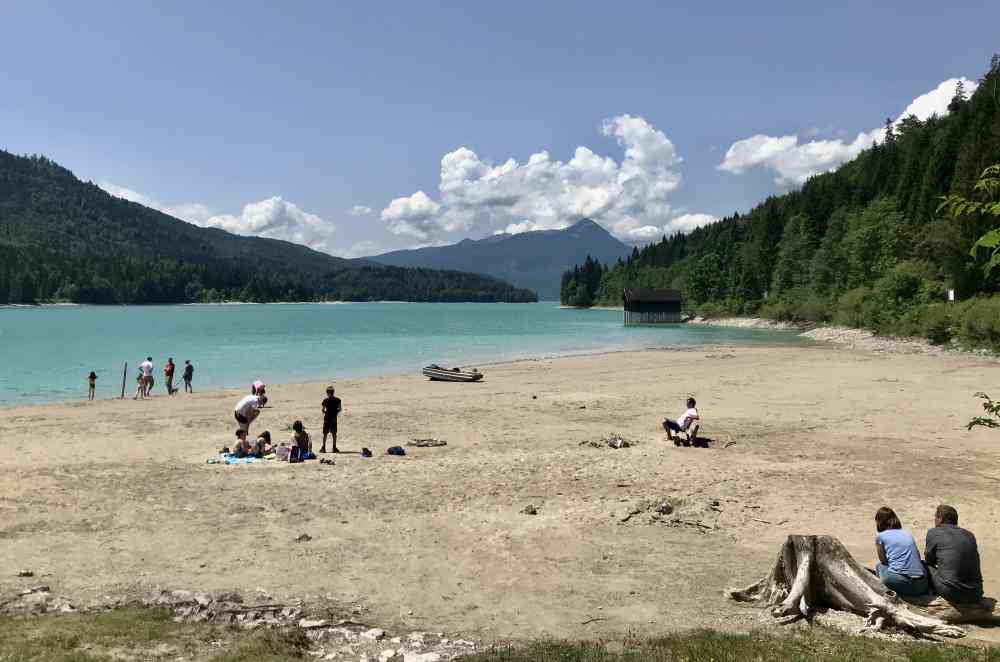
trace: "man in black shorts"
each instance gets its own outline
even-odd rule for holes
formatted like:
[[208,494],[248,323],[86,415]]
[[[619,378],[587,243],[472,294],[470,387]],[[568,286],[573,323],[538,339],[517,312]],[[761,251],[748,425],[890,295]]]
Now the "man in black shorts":
[[332,443],[331,452],[336,453],[340,452],[337,446],[337,417],[342,408],[341,400],[334,395],[335,391],[334,386],[328,386],[326,390],[327,396],[322,403],[322,408],[324,416],[323,431],[323,440],[319,453],[326,453],[326,441],[328,433],[332,435]]

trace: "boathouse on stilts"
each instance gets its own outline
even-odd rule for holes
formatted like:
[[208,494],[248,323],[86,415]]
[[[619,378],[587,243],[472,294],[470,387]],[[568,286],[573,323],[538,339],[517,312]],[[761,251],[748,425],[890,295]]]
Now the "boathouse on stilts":
[[683,321],[682,310],[682,296],[679,291],[668,289],[651,289],[625,288],[623,294],[624,321],[625,325],[679,323]]

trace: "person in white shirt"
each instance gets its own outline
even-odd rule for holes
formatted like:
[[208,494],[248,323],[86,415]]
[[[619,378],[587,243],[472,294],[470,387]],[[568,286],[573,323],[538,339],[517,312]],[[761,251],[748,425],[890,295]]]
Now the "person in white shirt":
[[265,395],[266,389],[266,384],[262,381],[258,379],[252,383],[250,391],[252,395],[259,395],[257,396]]
[[144,396],[150,396],[153,383],[153,378],[154,366],[152,361],[152,357],[146,357],[148,358],[139,365],[139,369],[142,375]]
[[237,404],[234,411],[234,417],[239,425],[239,429],[248,432],[250,424],[259,416],[261,407],[267,402],[266,396],[249,395],[242,398]]
[[674,440],[673,433],[686,432],[691,429],[692,425],[696,425],[700,419],[698,411],[696,408],[696,400],[690,396],[685,403],[687,408],[677,420],[667,418],[663,422],[663,426],[667,433],[668,440]]

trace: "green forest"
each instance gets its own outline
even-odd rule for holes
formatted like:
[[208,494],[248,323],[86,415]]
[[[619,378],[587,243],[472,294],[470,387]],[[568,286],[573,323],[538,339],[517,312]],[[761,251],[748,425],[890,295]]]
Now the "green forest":
[[[561,296],[563,304],[584,307],[595,305],[620,306],[624,287],[675,288],[683,293],[687,312],[707,317],[742,315],[806,323],[827,323],[866,328],[883,335],[923,336],[938,344],[956,339],[966,347],[1000,348],[1000,171],[989,167],[1000,162],[1000,56],[994,55],[987,73],[971,98],[958,86],[946,116],[920,121],[911,116],[888,128],[887,137],[835,171],[811,177],[798,191],[770,197],[747,213],[733,215],[684,235],[673,235],[634,251],[629,258],[609,266],[589,260],[562,275]],[[955,290],[956,302],[948,303],[947,290]]]
[[368,265],[327,255],[290,242],[231,234],[218,229],[198,227],[136,203],[113,197],[92,183],[81,182],[70,171],[43,157],[23,157],[0,150],[0,304],[29,304],[58,301],[97,304],[139,304],[209,302],[232,300],[256,302],[337,300],[346,301],[392,300],[411,301],[536,302],[535,293],[489,277],[459,272]]

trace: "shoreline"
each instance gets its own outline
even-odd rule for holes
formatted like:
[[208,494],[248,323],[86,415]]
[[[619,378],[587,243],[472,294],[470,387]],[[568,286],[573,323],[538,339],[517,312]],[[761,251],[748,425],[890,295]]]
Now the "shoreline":
[[[495,368],[515,367],[527,364],[574,359],[599,358],[618,355],[628,355],[655,352],[687,353],[729,351],[741,348],[762,348],[809,347],[809,345],[751,345],[713,343],[707,344],[648,346],[640,348],[586,350],[544,354],[506,359],[494,359],[462,367]],[[182,400],[186,396],[200,396],[213,397],[243,395],[247,392],[240,386],[214,387],[196,390],[194,394],[184,394],[181,389],[175,396],[169,396],[158,389],[151,396],[137,402],[164,400]],[[418,378],[423,382],[431,382],[418,369],[398,372],[393,371],[376,374],[353,376],[332,380],[333,384],[359,383],[410,378]],[[20,409],[35,409],[87,405],[86,396],[80,398],[42,402],[0,404],[0,415],[9,414]],[[288,389],[314,388],[321,392],[331,381],[325,381],[308,379],[304,381],[291,381],[268,383],[268,390],[273,393],[277,388]],[[125,397],[95,398],[94,403],[123,402],[132,399],[129,388],[132,383],[127,383]]]
[[[935,346],[921,339],[882,338],[864,330],[841,327],[817,327],[798,335],[812,342],[795,345],[760,345],[733,343],[720,343],[665,345],[636,348],[585,350],[550,353],[506,359],[492,359],[462,367],[493,368],[500,369],[544,362],[556,362],[568,359],[597,359],[613,356],[628,356],[651,352],[684,353],[692,354],[702,352],[710,354],[722,351],[769,349],[827,349],[840,352],[853,352],[877,355],[921,355],[945,358],[965,358],[988,364],[1000,363],[1000,356],[988,353]],[[406,370],[345,377],[333,380],[333,384],[369,382],[413,378],[428,382],[418,370]],[[0,415],[22,409],[38,409],[86,403],[85,396],[77,399],[57,400],[44,402],[0,404]],[[288,389],[314,388],[320,391],[332,381],[307,379],[272,383],[268,385],[272,392],[277,388]],[[245,394],[241,386],[214,387],[198,390],[193,395],[214,397]],[[178,392],[179,398],[157,391],[146,400],[183,399],[185,394]],[[739,326],[747,329],[784,331],[795,330],[789,327]],[[125,397],[97,398],[94,402],[113,402],[130,400],[129,391],[127,387]],[[712,327],[711,322],[698,322]]]
[[[775,331],[785,333],[797,331],[796,337],[805,341],[800,345],[793,343],[772,346],[825,346],[840,350],[863,352],[875,354],[921,354],[940,357],[948,356],[966,358],[989,363],[1000,363],[1000,356],[985,350],[966,350],[952,345],[938,346],[919,338],[880,337],[867,330],[835,326],[820,326],[806,327],[759,318],[722,318],[715,320],[696,318],[685,323],[701,326],[743,329],[764,332]],[[463,362],[462,367],[486,367],[491,368],[576,357],[595,357],[651,351],[688,352],[729,350],[762,346],[769,346],[736,341],[696,344],[653,344],[641,347],[586,349],[582,350],[544,351],[512,357],[488,357],[480,361]],[[401,378],[420,374],[419,368],[387,368],[376,372],[348,373],[333,383],[350,381]],[[85,396],[73,396],[61,399],[0,402],[0,413],[22,408],[33,408],[85,402]],[[275,380],[272,386],[318,386],[331,382],[307,376],[301,379]],[[200,394],[237,393],[243,388],[239,385],[212,385],[195,391]],[[105,402],[123,400],[120,396],[104,397],[98,396],[97,401]],[[132,391],[131,381],[127,381],[125,399],[129,399]],[[152,397],[156,398],[166,394],[156,391]],[[190,305],[226,305],[222,304],[185,304]]]

